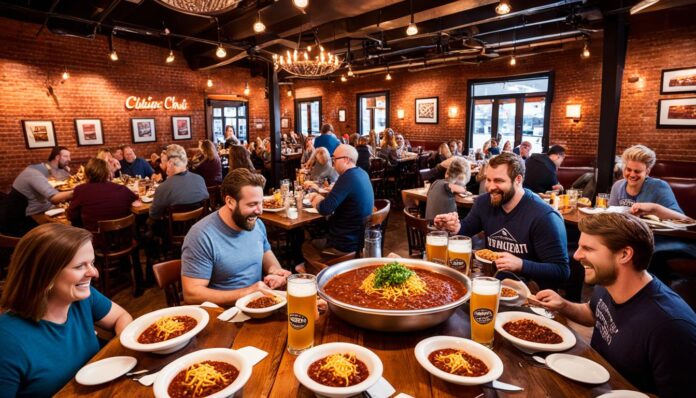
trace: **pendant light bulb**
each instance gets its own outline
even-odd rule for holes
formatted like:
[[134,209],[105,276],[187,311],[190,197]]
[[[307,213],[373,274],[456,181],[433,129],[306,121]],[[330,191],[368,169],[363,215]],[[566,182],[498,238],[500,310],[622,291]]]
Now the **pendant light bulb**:
[[516,64],[516,59],[514,55],[513,54],[510,60],[510,64],[511,66],[515,66]]
[[112,61],[118,61],[119,58],[117,53],[114,49],[110,54],[109,56]]
[[406,34],[409,36],[412,36],[417,34],[418,33],[418,29],[415,23],[413,22],[411,22],[408,26],[406,30]]
[[294,6],[302,10],[308,6],[308,0],[293,0],[293,2]]
[[266,29],[266,27],[261,20],[260,15],[260,13],[258,13],[257,19],[253,26],[253,28],[254,32],[259,33],[261,33],[265,31]]
[[247,81],[245,84],[245,87],[243,91],[244,95],[247,96],[250,94],[250,89]]
[[581,55],[582,55],[583,58],[589,58],[591,54],[587,43],[585,43],[583,50]]
[[500,0],[498,5],[496,6],[495,10],[498,15],[504,15],[510,13],[511,9],[511,7],[508,0]]
[[288,97],[292,97],[292,92],[293,91],[289,90],[288,89],[287,94]]
[[70,74],[67,72],[67,68],[63,73],[62,75],[62,79],[65,80],[69,79],[70,78]]
[[175,56],[172,50],[170,50],[169,54],[166,59],[166,63],[170,63],[174,62],[175,58]]
[[225,49],[223,48],[221,44],[219,44],[215,53],[218,58],[222,58],[226,57],[227,54]]
[[392,77],[390,73],[388,72],[385,78],[385,80],[389,80],[388,81],[392,80]]
[[347,80],[346,76],[342,75],[341,74],[341,79],[340,77],[341,82],[346,82]]
[[354,77],[354,72],[353,72],[351,67],[350,66],[347,72],[347,76],[350,77]]
[[212,79],[208,78],[207,81],[207,87],[213,87],[213,83]]

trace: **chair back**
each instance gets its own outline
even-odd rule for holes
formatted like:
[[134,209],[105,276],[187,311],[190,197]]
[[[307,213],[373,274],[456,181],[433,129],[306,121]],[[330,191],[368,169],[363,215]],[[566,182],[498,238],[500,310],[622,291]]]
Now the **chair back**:
[[370,217],[367,224],[367,228],[376,228],[380,230],[382,235],[381,244],[382,252],[384,249],[385,242],[391,205],[391,202],[387,199],[376,199],[374,204],[376,209]]
[[180,246],[182,245],[185,237],[191,227],[203,217],[205,208],[201,205],[197,205],[199,206],[191,210],[182,206],[173,206],[169,208],[168,225],[168,229],[169,239],[172,244]]
[[384,178],[386,169],[387,162],[384,159],[377,157],[370,159],[370,178]]
[[418,217],[412,214],[406,207],[403,211],[404,215],[409,249],[409,256],[413,256],[413,252],[418,252],[418,256],[422,256],[425,251],[426,238],[428,231],[428,220],[423,218]]
[[322,262],[315,259],[306,259],[306,265],[305,263],[306,272],[311,274],[316,275],[323,269],[335,264],[357,258],[357,252],[351,252],[341,256],[333,258],[325,262]]
[[158,286],[164,291],[167,304],[169,307],[180,306],[183,302],[183,293],[181,281],[181,260],[179,259],[158,263],[153,266],[153,272]]
[[135,215],[131,214],[127,216],[119,219],[98,221],[98,229],[95,234],[94,243],[95,248],[99,255],[107,257],[118,257],[129,253],[137,244],[135,240]]
[[222,204],[220,189],[220,185],[211,186],[207,187],[209,195],[209,204],[211,212],[216,211]]

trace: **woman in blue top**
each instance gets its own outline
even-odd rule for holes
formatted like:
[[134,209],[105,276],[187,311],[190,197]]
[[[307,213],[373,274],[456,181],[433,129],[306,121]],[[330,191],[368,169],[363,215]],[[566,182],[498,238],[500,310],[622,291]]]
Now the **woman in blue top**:
[[0,303],[3,312],[0,317],[0,397],[48,397],[59,391],[100,348],[94,329],[94,325],[120,333],[133,319],[123,308],[112,302],[90,286],[91,279],[99,275],[93,265],[94,255],[90,233],[85,230],[61,224],[51,223],[36,227],[21,239],[14,252]]

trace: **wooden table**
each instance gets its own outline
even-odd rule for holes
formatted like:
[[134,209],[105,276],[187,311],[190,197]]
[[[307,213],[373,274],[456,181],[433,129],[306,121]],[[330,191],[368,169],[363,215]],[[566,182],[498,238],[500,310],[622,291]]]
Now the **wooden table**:
[[[401,191],[402,193],[402,199],[405,207],[417,207],[419,203],[423,203],[427,202],[427,192],[423,186],[419,188],[407,189]],[[462,197],[461,195],[455,194],[455,201],[458,207],[463,208],[470,208],[473,206],[474,198],[473,196]]]
[[[464,305],[447,322],[425,331],[406,333],[383,333],[357,328],[328,313],[318,319],[315,329],[315,344],[341,341],[357,344],[370,349],[378,355],[384,364],[384,376],[398,392],[403,392],[415,397],[475,397],[482,393],[487,397],[544,397],[548,396],[585,397],[594,397],[613,389],[635,389],[594,350],[578,338],[578,344],[567,352],[589,358],[603,365],[611,374],[610,382],[593,386],[571,381],[550,370],[530,365],[523,354],[497,334],[494,343],[494,351],[503,359],[504,371],[500,380],[526,388],[523,393],[510,393],[482,388],[478,386],[465,387],[448,383],[432,376],[417,363],[413,349],[420,340],[435,335],[470,337],[468,309]],[[287,352],[287,315],[282,311],[262,320],[249,320],[242,324],[233,324],[216,320],[222,309],[207,309],[211,315],[209,325],[181,351],[164,356],[135,352],[124,348],[117,339],[110,341],[90,362],[113,356],[123,355],[134,356],[139,360],[136,369],[151,369],[168,363],[185,354],[202,348],[229,347],[236,349],[251,345],[266,351],[270,354],[255,366],[250,380],[237,396],[252,397],[314,397],[311,391],[300,385],[293,373],[293,365],[296,357]],[[80,386],[73,379],[58,393],[56,397],[153,397],[153,390],[127,378],[120,378],[109,383],[92,387]]]
[[[666,236],[692,241],[696,241],[696,230],[676,229],[651,229],[654,235]],[[577,226],[580,220],[588,216],[588,215],[576,209],[569,213],[563,214],[563,218],[566,224],[574,226]]]
[[278,212],[272,212],[264,211],[259,217],[267,224],[281,228],[288,231],[305,226],[307,224],[325,217],[317,213],[310,213],[306,211],[298,209],[298,219],[287,219],[285,210]]

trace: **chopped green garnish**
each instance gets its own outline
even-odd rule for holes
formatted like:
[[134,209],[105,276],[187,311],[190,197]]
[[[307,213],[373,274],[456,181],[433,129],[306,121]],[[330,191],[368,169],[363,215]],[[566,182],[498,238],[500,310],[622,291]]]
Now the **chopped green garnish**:
[[406,282],[415,273],[402,264],[396,261],[385,265],[376,269],[375,271],[374,288],[381,288],[389,286],[397,286]]

